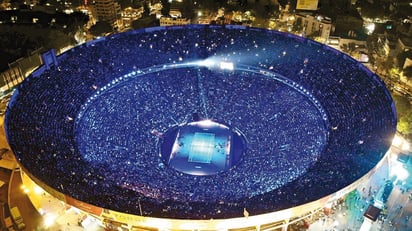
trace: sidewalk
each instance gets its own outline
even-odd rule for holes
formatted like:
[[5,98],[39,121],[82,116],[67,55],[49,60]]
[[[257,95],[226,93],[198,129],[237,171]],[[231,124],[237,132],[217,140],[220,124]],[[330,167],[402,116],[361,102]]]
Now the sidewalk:
[[38,230],[37,228],[42,226],[43,219],[34,207],[29,199],[22,189],[21,187],[22,183],[19,171],[15,171],[12,175],[10,180],[9,191],[9,197],[8,202],[10,208],[17,206],[20,210],[23,221],[26,225],[26,230]]
[[[93,218],[85,215],[84,213],[73,207],[65,205],[65,203],[44,192],[39,196],[41,199],[41,209],[37,210],[33,205],[28,196],[24,191],[22,187],[22,179],[19,171],[15,171],[10,182],[10,186],[9,203],[10,207],[18,206],[20,210],[23,220],[26,225],[26,231],[72,231],[103,231],[104,229],[99,226],[99,222]],[[36,192],[29,192],[34,194]]]
[[[396,161],[389,156],[391,163],[384,163],[367,181],[362,184],[355,190],[347,195],[344,202],[336,207],[331,214],[322,218],[315,222],[309,227],[308,231],[330,231],[334,230],[357,231],[359,230],[365,218],[363,216],[365,211],[375,198],[376,194],[382,186],[391,177],[390,169],[393,168],[392,161]],[[401,182],[397,180],[385,206],[382,210],[380,218],[372,224],[370,231],[408,231],[412,230],[412,219],[409,218],[412,216],[412,202],[410,198],[412,194],[412,166],[405,167],[409,173],[409,177]]]

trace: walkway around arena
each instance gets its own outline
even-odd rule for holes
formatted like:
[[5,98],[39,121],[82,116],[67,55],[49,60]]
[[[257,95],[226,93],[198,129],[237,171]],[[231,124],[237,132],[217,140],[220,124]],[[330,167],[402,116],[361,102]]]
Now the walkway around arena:
[[41,216],[33,206],[30,201],[28,197],[24,192],[21,187],[22,183],[19,171],[15,171],[11,176],[9,188],[9,208],[18,207],[20,211],[23,218],[23,222],[27,225],[25,230],[35,230],[41,226],[43,220]]
[[[396,157],[398,153],[392,151],[388,157],[390,158],[389,165],[387,161],[380,167],[376,173],[372,175],[370,179],[359,186],[353,193],[354,196],[347,195],[344,203],[335,206],[332,210],[333,211],[330,215],[319,220],[310,226],[309,231],[321,231],[344,230],[351,231],[360,230],[362,224],[365,218],[363,216],[365,211],[372,202],[380,188],[384,185],[385,181],[392,178],[391,173],[394,162],[397,162]],[[372,226],[370,231],[407,231],[411,230],[412,224],[412,219],[410,219],[412,212],[412,163],[404,167],[408,170],[409,176],[404,181],[397,180],[385,206],[381,213],[382,214]]]

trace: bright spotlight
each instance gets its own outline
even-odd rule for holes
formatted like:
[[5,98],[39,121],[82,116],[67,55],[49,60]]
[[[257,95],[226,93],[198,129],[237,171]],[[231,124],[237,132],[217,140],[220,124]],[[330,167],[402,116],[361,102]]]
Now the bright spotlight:
[[224,61],[220,61],[216,60],[216,58],[211,57],[204,60],[198,61],[196,61],[196,63],[197,65],[206,67],[211,69],[214,68],[219,68],[223,70],[234,70],[234,63],[232,62]]
[[216,124],[216,123],[211,120],[203,120],[198,122],[199,126],[204,127],[211,127]]
[[375,24],[373,23],[371,23],[366,26],[366,27],[368,34],[372,34],[375,29]]
[[410,146],[409,142],[405,141],[404,141],[401,147],[402,151],[409,151],[410,150]]
[[42,209],[44,208],[39,208],[38,211],[41,216],[43,216],[45,213],[46,212]]
[[396,166],[395,168],[395,165],[392,169],[392,172],[390,172],[398,178],[396,179],[402,181],[404,180],[409,176],[409,172],[401,165],[400,166]]
[[204,66],[209,68],[215,65],[215,62],[213,60],[209,59],[204,59],[206,60],[199,61],[198,64],[200,66]]
[[397,146],[398,146],[402,143],[402,139],[397,135],[395,135],[394,139],[393,137],[392,145]]
[[37,194],[40,194],[44,192],[42,188],[36,185],[34,188],[34,192]]
[[410,146],[409,142],[402,137],[398,135],[395,135],[394,139],[393,137],[392,145],[396,147],[401,149],[403,151],[408,151],[410,150]]
[[222,61],[219,65],[222,70],[234,70],[234,64],[231,62],[227,62]]
[[45,227],[49,227],[53,225],[55,221],[56,216],[52,214],[47,214],[46,216],[45,214],[44,221],[44,225]]

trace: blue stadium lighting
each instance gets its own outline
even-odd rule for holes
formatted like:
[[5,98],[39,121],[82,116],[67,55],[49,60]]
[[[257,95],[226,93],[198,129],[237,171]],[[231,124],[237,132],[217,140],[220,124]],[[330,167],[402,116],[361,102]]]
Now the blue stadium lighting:
[[225,70],[234,70],[234,64],[231,62],[227,62],[221,61],[219,64],[220,69]]
[[209,58],[207,59],[195,62],[197,64],[200,66],[205,66],[203,67],[211,68],[215,66],[216,64],[216,62],[211,58]]
[[200,65],[203,66],[207,67],[208,68],[212,68],[216,66],[218,62],[214,59],[216,58],[208,58],[208,59],[201,61],[200,60]]
[[216,68],[224,70],[234,70],[235,68],[234,63],[229,61],[223,61],[219,59],[221,58],[215,57],[210,57],[204,60],[188,63],[189,64],[194,64],[211,69]]
[[228,129],[228,127],[224,125],[220,124],[217,123],[211,120],[207,119],[203,120],[196,122],[194,122],[192,123],[198,126],[206,129],[215,126],[221,127],[225,129]]
[[264,215],[321,200],[346,187],[364,176],[379,163],[390,146],[396,130],[396,112],[393,101],[383,82],[373,73],[350,57],[327,46],[308,39],[276,31],[236,26],[193,25],[189,26],[150,28],[122,33],[78,46],[58,56],[58,68],[39,67],[17,88],[8,105],[4,124],[9,145],[26,174],[46,188],[109,211],[115,211],[149,217],[212,220],[243,217],[244,207],[250,214],[249,222],[256,215]]
[[[163,159],[166,164],[180,172],[192,175],[205,176],[218,174],[222,172],[227,171],[238,163],[245,150],[246,141],[235,128],[232,130],[229,126],[206,119],[207,120],[196,121],[172,127],[169,131],[167,131],[163,138],[161,150]],[[238,148],[231,149],[232,145]],[[174,140],[172,144],[171,140]]]

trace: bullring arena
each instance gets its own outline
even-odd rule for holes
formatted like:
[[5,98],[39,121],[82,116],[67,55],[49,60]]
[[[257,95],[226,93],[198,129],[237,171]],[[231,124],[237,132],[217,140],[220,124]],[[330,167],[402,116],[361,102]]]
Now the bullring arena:
[[26,177],[55,197],[107,223],[130,230],[286,230],[288,225],[300,217],[313,213],[352,190],[375,170],[389,149],[396,130],[396,112],[391,96],[378,76],[350,57],[325,45],[300,37],[276,31],[236,26],[193,25],[181,27],[156,27],[116,34],[80,45],[56,57],[49,56],[50,61],[33,72],[18,88],[10,100],[5,119],[7,139]]

